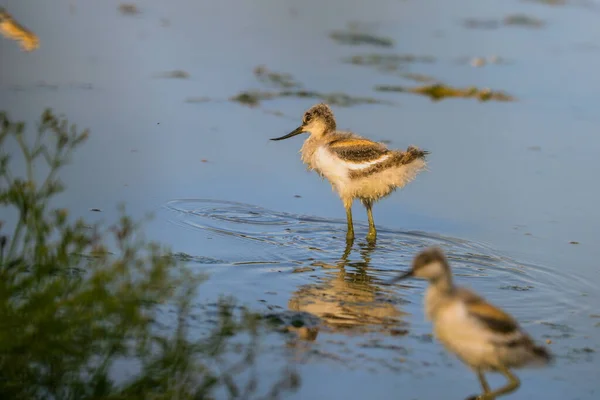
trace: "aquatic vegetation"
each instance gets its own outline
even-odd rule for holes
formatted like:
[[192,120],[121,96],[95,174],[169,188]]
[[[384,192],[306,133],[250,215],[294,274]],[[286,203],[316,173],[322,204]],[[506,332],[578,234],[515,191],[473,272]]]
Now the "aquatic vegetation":
[[493,19],[482,19],[468,18],[463,21],[463,25],[467,28],[474,29],[497,29],[500,25],[500,21]]
[[406,79],[422,83],[428,83],[437,81],[437,79],[433,77],[423,74],[407,72],[405,72],[400,74],[400,76]]
[[260,65],[262,66],[257,66],[254,70],[254,74],[260,82],[264,83],[267,85],[279,88],[299,88],[303,86],[300,83],[295,81],[291,75],[287,73],[280,73],[269,70],[266,66]]
[[366,33],[354,32],[335,31],[330,34],[330,36],[332,39],[341,44],[350,45],[371,45],[381,47],[393,47],[394,43],[392,39],[384,37],[377,36],[370,34]]
[[500,289],[504,290],[523,291],[528,291],[534,288],[533,286],[529,285],[525,286],[515,285],[508,285],[500,287]]
[[137,6],[136,4],[130,3],[123,3],[119,5],[118,9],[122,14],[127,15],[135,15],[140,13],[140,11]]
[[[203,256],[196,256],[181,252],[169,254],[167,256],[179,261],[187,263],[204,264],[219,264],[225,262],[221,260]],[[202,160],[202,162],[206,162],[206,160]]]
[[459,98],[476,98],[481,101],[487,101],[491,100],[502,101],[514,101],[515,98],[501,91],[493,91],[487,88],[481,89],[474,87],[469,87],[464,89],[451,87],[440,83],[415,87],[396,86],[388,85],[380,85],[375,87],[375,91],[388,92],[405,92],[418,94],[430,97],[434,101],[438,101],[442,99],[450,97]]
[[243,91],[236,95],[230,98],[231,101],[237,102],[251,107],[255,107],[259,105],[261,101],[271,99],[277,97],[278,93],[273,92],[269,92],[257,90],[252,90],[248,91]]
[[353,96],[339,92],[325,93],[314,91],[284,91],[280,93],[280,97],[287,97],[310,98],[321,100],[329,104],[346,107],[361,104],[392,104],[391,102],[369,97]]
[[[259,315],[237,305],[234,299],[222,298],[215,304],[196,304],[195,295],[205,277],[185,267],[184,262],[205,263],[210,260],[179,253],[173,254],[160,244],[146,241],[141,230],[141,221],[133,221],[122,208],[120,220],[108,227],[72,218],[67,210],[53,207],[57,202],[56,196],[65,190],[58,176],[76,148],[85,142],[89,134],[47,109],[37,123],[37,134],[31,139],[24,122],[13,122],[6,113],[0,112],[0,205],[2,218],[13,213],[14,227],[0,220],[0,398],[7,399],[203,399],[214,398],[215,391],[231,398],[249,398],[260,397],[256,365],[259,341],[263,332],[272,331]],[[285,366],[263,398],[277,399],[300,384],[297,373]],[[194,327],[196,340],[191,338],[190,325],[199,316],[195,309],[211,308],[210,321]],[[26,171],[16,171],[13,158],[18,154],[4,150],[18,146]]]
[[44,81],[40,81],[32,84],[26,85],[10,85],[6,87],[10,90],[17,91],[40,90],[49,90],[53,91],[60,90],[90,90],[94,88],[91,83],[79,82],[55,83],[49,83]]
[[324,93],[315,91],[299,90],[288,90],[277,92],[270,92],[258,90],[243,91],[229,100],[253,107],[258,106],[262,100],[270,100],[276,98],[288,97],[303,98],[309,98],[321,100],[329,104],[345,107],[361,104],[393,104],[389,101],[369,97],[353,96],[343,93]]
[[302,88],[302,84],[294,80],[290,74],[273,72],[262,66],[255,68],[254,73],[258,80],[262,83],[269,86],[275,86],[282,89],[278,91],[270,90],[271,91],[254,89],[243,91],[232,97],[229,100],[253,107],[259,106],[262,101],[288,97],[303,98],[309,98],[321,100],[333,105],[346,107],[361,104],[393,104],[389,101],[369,97],[355,96],[339,92],[326,93],[310,90],[299,89],[293,90],[291,88]]
[[355,46],[362,45],[369,45],[379,47],[393,47],[394,43],[393,39],[386,37],[380,36],[367,32],[356,23],[349,23],[347,30],[337,30],[330,33],[330,38],[339,43],[345,45],[351,45]]
[[183,79],[187,79],[191,76],[190,75],[189,73],[183,70],[175,70],[171,71],[168,71],[157,75],[157,77],[162,78]]
[[502,26],[519,26],[533,28],[541,28],[545,23],[540,19],[523,14],[513,14],[507,16],[501,20],[493,19],[482,19],[468,18],[463,21],[463,25],[467,28],[474,29],[496,29]]
[[514,15],[509,15],[505,17],[503,21],[505,25],[513,25],[526,27],[539,28],[544,25],[544,21],[524,14],[512,14]]
[[0,7],[0,32],[5,37],[19,42],[22,49],[24,51],[30,52],[39,48],[39,38],[34,33],[23,26],[13,19],[11,15],[2,7]]
[[418,56],[410,54],[370,54],[356,55],[342,59],[342,62],[362,66],[370,66],[375,67],[381,70],[396,70],[401,68],[408,64],[415,63],[432,63],[436,61],[435,57],[429,56]]

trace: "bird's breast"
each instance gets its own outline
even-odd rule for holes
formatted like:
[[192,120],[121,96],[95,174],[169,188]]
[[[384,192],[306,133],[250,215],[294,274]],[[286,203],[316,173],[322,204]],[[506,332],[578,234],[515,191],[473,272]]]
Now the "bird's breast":
[[338,184],[345,183],[348,179],[348,175],[349,171],[344,162],[343,162],[336,156],[332,153],[324,146],[319,146],[314,153],[313,160],[314,169],[328,179],[331,183]]

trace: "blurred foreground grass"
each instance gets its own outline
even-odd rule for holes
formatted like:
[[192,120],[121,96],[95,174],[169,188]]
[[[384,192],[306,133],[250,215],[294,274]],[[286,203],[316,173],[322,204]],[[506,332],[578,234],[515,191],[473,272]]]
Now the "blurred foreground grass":
[[[25,123],[12,121],[6,113],[0,112],[0,399],[210,399],[216,396],[231,398],[279,398],[284,391],[297,389],[299,382],[297,374],[285,365],[278,376],[268,376],[268,386],[258,382],[257,359],[260,355],[260,339],[267,329],[258,315],[236,305],[234,299],[220,299],[210,326],[203,326],[202,333],[190,331],[190,321],[195,320],[193,299],[204,277],[192,273],[163,246],[144,240],[139,222],[133,221],[122,208],[120,220],[110,227],[70,219],[67,210],[52,207],[56,195],[65,190],[57,174],[68,161],[73,151],[87,139],[88,131],[80,132],[64,118],[47,109],[41,117],[35,135],[28,134]],[[26,167],[20,177],[14,169],[14,154],[6,154],[11,140],[19,148]],[[170,309],[177,316],[166,330],[158,327]],[[14,220],[9,233],[7,219],[10,215]]]

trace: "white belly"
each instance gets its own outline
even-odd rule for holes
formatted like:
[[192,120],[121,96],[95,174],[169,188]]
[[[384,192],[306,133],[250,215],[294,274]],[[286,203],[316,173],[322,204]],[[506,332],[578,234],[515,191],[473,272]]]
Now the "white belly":
[[325,146],[321,146],[315,152],[313,158],[313,163],[316,170],[330,182],[342,197],[348,196],[353,197],[358,196],[360,198],[364,191],[367,198],[370,191],[368,186],[380,181],[387,188],[388,184],[380,179],[365,178],[352,181],[349,176],[350,172],[355,171],[363,170],[388,159],[391,155],[385,155],[373,161],[358,163],[343,160],[333,153],[328,150]]
[[464,362],[472,366],[478,366],[483,367],[497,363],[497,357],[494,346],[490,342],[487,332],[477,325],[467,314],[464,304],[457,302],[451,306],[443,309],[436,316],[434,322],[434,331],[436,336],[444,345],[449,350],[453,352]]
[[339,191],[349,182],[349,168],[344,164],[347,164],[330,152],[323,146],[318,148],[314,155],[314,161],[315,169],[322,175]]

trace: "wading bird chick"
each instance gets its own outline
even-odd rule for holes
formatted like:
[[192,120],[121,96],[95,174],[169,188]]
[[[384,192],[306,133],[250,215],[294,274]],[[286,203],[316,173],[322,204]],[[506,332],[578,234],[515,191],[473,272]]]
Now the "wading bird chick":
[[429,152],[410,146],[406,151],[390,150],[383,144],[366,139],[351,132],[337,131],[335,118],[332,111],[328,105],[321,103],[312,107],[304,113],[301,125],[289,134],[272,140],[283,140],[305,132],[310,134],[301,148],[301,158],[310,170],[314,170],[322,177],[326,178],[340,197],[346,210],[347,222],[347,239],[354,239],[351,207],[354,199],[359,199],[367,210],[369,229],[367,239],[374,240],[377,235],[372,213],[373,204],[413,180],[420,171],[426,167],[426,156]]
[[[424,303],[426,318],[432,322],[435,336],[448,350],[454,353],[476,373],[483,389],[483,394],[469,399],[492,400],[499,396],[513,392],[520,386],[520,381],[510,370],[524,367],[547,366],[553,358],[546,348],[535,344],[530,337],[511,316],[488,302],[472,291],[454,284],[450,267],[442,250],[436,247],[431,247],[418,254],[413,261],[411,270],[388,282],[390,284],[409,277],[423,278],[429,281]],[[484,372],[497,372],[503,374],[508,380],[507,385],[492,392],[485,378]]]

